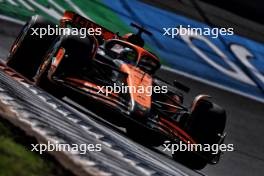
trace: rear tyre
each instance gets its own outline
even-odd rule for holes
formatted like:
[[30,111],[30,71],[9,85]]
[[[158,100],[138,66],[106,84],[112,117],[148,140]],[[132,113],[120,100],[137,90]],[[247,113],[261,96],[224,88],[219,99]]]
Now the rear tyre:
[[43,58],[50,47],[54,42],[58,36],[54,35],[43,35],[41,39],[40,36],[33,34],[33,29],[39,29],[43,28],[47,29],[48,27],[55,28],[54,24],[40,16],[33,16],[30,21],[26,23],[18,36],[12,46],[7,60],[7,65],[23,75],[24,76],[29,79],[32,80],[36,73],[41,63]]
[[219,134],[222,135],[224,131],[226,123],[226,114],[225,110],[216,104],[208,101],[206,100],[201,100],[197,105],[191,115],[192,123],[190,124],[189,131],[190,135],[198,142],[202,144],[214,144],[219,142]]
[[[192,121],[189,127],[189,131],[188,132],[193,139],[199,144],[218,144],[220,139],[219,135],[223,134],[226,122],[226,112],[219,106],[213,103],[206,100],[201,100],[197,105],[191,115],[191,119]],[[182,152],[178,151],[173,155],[174,159],[187,166],[193,169],[200,170],[206,166],[208,162],[213,156],[211,152],[200,152],[205,158],[203,158],[196,153],[192,152]],[[208,158],[208,160],[204,159]]]

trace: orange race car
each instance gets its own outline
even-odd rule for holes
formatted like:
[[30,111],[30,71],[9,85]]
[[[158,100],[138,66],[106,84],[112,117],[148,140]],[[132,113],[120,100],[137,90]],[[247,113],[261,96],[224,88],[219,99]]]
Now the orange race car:
[[[189,109],[183,106],[183,91],[188,91],[188,87],[177,82],[171,84],[159,78],[155,73],[159,69],[161,64],[157,56],[143,48],[145,41],[141,38],[142,33],[152,35],[147,30],[135,24],[131,25],[139,29],[137,34],[127,34],[122,37],[99,25],[72,12],[66,11],[58,26],[39,16],[34,16],[24,27],[12,46],[7,61],[7,66],[18,72],[34,84],[60,98],[65,96],[87,108],[92,109],[109,122],[126,128],[128,136],[148,146],[169,145],[182,143],[206,145],[223,144],[225,135],[224,131],[226,120],[226,113],[222,108],[208,100],[209,96],[205,95],[197,95]],[[173,151],[173,158],[195,169],[201,169],[208,163],[217,163],[222,151],[215,152],[209,151]],[[58,27],[68,29],[68,33],[38,36],[34,35],[42,29],[51,28],[58,31]],[[84,36],[70,34],[76,29],[86,28],[96,34]]]

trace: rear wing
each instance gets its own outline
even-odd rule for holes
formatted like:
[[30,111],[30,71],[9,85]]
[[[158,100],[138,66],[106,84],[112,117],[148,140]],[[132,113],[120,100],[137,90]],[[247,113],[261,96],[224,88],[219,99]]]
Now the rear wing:
[[96,28],[101,28],[101,33],[102,31],[101,37],[105,40],[116,38],[119,38],[119,36],[111,31],[92,21],[74,12],[70,11],[66,11],[65,10],[64,15],[60,21],[60,22],[61,27],[66,27],[69,25],[73,27],[80,28],[94,28],[92,29],[96,30]]

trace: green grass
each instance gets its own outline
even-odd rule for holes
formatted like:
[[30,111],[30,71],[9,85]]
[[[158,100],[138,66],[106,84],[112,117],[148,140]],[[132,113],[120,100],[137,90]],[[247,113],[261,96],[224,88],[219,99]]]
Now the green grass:
[[35,144],[36,142],[34,139],[27,136],[23,132],[12,125],[8,122],[0,118],[0,176],[68,176],[73,175],[68,171],[67,171],[57,162],[48,154],[43,154],[41,155],[35,152],[31,151],[31,144]]

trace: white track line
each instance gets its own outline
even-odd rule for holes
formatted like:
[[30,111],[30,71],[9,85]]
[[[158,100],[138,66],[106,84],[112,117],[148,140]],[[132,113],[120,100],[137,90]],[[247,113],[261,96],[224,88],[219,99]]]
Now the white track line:
[[50,16],[58,20],[62,17],[62,15],[58,13],[58,12],[51,8],[44,7],[44,6],[38,3],[33,0],[30,0],[29,2],[44,12]]
[[166,66],[162,66],[162,70],[163,69],[167,71],[181,75],[186,77],[197,81],[200,82],[207,84],[211,86],[219,88],[229,92],[237,94],[247,98],[252,99],[259,102],[264,103],[264,99],[260,98],[259,98],[256,96],[251,95],[235,89],[224,86],[220,84],[209,81],[205,79],[201,78],[197,76],[192,75],[188,73],[173,69]]
[[18,2],[26,8],[31,11],[35,11],[34,8],[31,7],[26,1],[22,0],[17,0]]
[[56,8],[63,13],[64,13],[65,9],[63,8],[57,3],[53,0],[48,0],[48,2],[54,6]]
[[83,11],[70,0],[65,0],[65,2],[66,2],[80,15],[90,20],[91,20]]
[[16,19],[12,17],[10,17],[3,15],[0,14],[0,19],[3,20],[11,22],[22,25],[26,23],[25,22],[21,20]]
[[13,5],[18,6],[18,5],[15,1],[11,0],[7,0],[7,2]]

